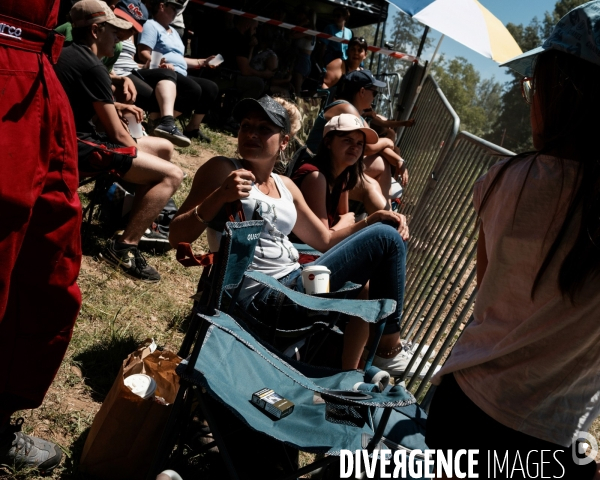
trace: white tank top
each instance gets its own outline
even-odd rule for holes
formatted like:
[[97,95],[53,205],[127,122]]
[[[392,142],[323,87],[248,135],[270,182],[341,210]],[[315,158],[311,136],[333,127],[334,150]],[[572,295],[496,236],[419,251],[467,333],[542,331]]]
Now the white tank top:
[[[291,193],[277,174],[271,173],[281,197],[278,199],[270,197],[261,192],[255,184],[250,191],[250,196],[241,200],[243,205],[246,218],[251,220],[253,211],[257,209],[265,222],[255,250],[254,258],[249,269],[262,272],[277,279],[285,276],[300,267],[298,262],[299,256],[298,252],[288,238],[296,222],[297,214]],[[210,250],[214,252],[218,251],[222,233],[208,227],[207,236]],[[240,294],[240,299],[254,295],[261,285],[247,280]],[[238,170],[244,167],[235,159],[230,159]]]

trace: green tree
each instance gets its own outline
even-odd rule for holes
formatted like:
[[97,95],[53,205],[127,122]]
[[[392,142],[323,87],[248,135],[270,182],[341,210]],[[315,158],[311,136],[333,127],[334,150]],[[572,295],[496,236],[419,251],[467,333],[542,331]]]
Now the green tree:
[[[522,76],[511,70],[507,71],[514,78],[505,84],[502,96],[500,113],[494,124],[492,132],[485,137],[489,140],[515,152],[533,150],[529,117],[529,107],[522,99],[520,83]],[[546,12],[542,24],[535,17],[526,27],[522,24],[516,25],[510,23],[506,26],[524,52],[537,47],[547,38],[558,21],[572,9],[586,2],[588,0],[557,0],[553,12]]]
[[500,99],[501,85],[493,80],[487,80],[481,81],[481,77],[472,64],[462,57],[457,57],[447,62],[442,56],[432,67],[431,72],[441,89],[461,120],[461,128],[480,137],[489,133],[496,118],[489,113],[498,112],[500,105]]
[[373,25],[368,25],[351,29],[354,37],[362,37],[366,40],[369,45],[373,45],[375,39],[376,29],[376,24],[371,24]]
[[[393,18],[391,32],[386,32],[385,41],[390,43],[395,51],[412,55],[416,55],[418,50],[425,27],[404,13],[396,12]],[[403,75],[411,64],[409,62],[385,56],[382,62],[382,72],[391,73],[399,73]],[[431,45],[431,41],[428,37],[425,44],[425,49]]]
[[[509,69],[508,73],[514,78],[504,85],[504,89],[501,99],[501,106],[499,115],[493,125],[492,131],[484,137],[490,141],[515,152],[532,150],[531,128],[529,120],[529,107],[522,98],[521,91],[521,75]],[[507,28],[524,52],[540,45],[541,41],[540,34],[540,25],[536,18],[527,26],[511,24],[507,24]]]

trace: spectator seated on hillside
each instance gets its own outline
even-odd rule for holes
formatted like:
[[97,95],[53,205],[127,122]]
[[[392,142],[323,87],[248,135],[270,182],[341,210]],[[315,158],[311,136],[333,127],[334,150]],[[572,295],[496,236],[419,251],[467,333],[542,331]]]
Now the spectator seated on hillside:
[[[175,125],[174,103],[177,94],[176,87],[177,79],[175,71],[165,68],[147,69],[148,65],[140,65],[135,61],[136,50],[134,39],[143,29],[143,25],[148,17],[148,11],[140,0],[117,0],[116,5],[112,7],[115,15],[128,21],[134,26],[133,31],[129,32],[121,39],[119,51],[110,74],[114,85],[116,79],[120,79],[124,82],[130,82],[134,86],[136,95],[129,103],[134,103],[148,113],[151,120],[155,121],[154,134],[167,139],[179,147],[189,146],[191,142]],[[142,68],[146,68],[143,75],[137,71]]]
[[[303,82],[310,74],[312,70],[312,61],[311,56],[316,44],[316,36],[294,31],[291,34],[295,49],[295,60],[293,70],[293,84],[296,95],[300,95]],[[315,30],[316,12],[305,6],[298,6],[296,9],[296,25],[310,29]]]
[[223,68],[236,73],[231,79],[220,79],[216,80],[221,89],[234,88],[239,92],[241,98],[260,98],[266,87],[266,81],[274,77],[274,71],[267,69],[260,71],[252,67],[250,63],[253,50],[258,41],[251,33],[255,23],[252,19],[241,17],[234,17],[234,29],[226,30],[218,41],[224,61]]
[[[324,30],[324,33],[346,40],[350,40],[353,36],[352,31],[345,26],[350,16],[350,11],[345,7],[337,6],[333,11],[334,23],[327,25]],[[325,39],[320,39],[320,43],[325,46],[319,50],[324,54],[319,56],[321,67],[326,67],[332,61],[339,58],[346,61],[348,57],[347,53],[348,45],[343,43]]]
[[[171,224],[170,241],[174,246],[181,242],[192,243],[206,230],[211,251],[218,250],[220,232],[207,227],[227,203],[241,200],[245,211],[253,212],[256,207],[265,221],[250,269],[260,271],[270,275],[289,288],[298,289],[298,278],[301,272],[298,253],[287,237],[292,231],[310,246],[325,253],[313,263],[327,267],[333,272],[330,289],[337,290],[348,281],[361,285],[370,284],[368,298],[396,300],[396,311],[386,319],[384,334],[379,344],[374,364],[396,375],[405,369],[403,347],[399,335],[404,288],[405,250],[404,239],[409,238],[405,216],[384,210],[373,213],[366,222],[355,223],[339,230],[331,230],[317,217],[306,203],[301,192],[291,179],[275,174],[273,170],[299,126],[293,129],[287,109],[297,109],[292,103],[266,96],[259,100],[245,99],[234,108],[234,115],[241,124],[238,140],[239,158],[214,157],[199,168],[190,192]],[[309,326],[314,319],[295,303],[279,301],[279,292],[246,279],[238,297],[242,305],[251,315],[267,322],[280,320],[278,328],[293,329]],[[368,324],[353,316],[346,327],[342,360],[343,369],[358,369],[369,334]],[[387,222],[396,227],[385,225],[380,222]]]
[[[327,121],[334,117],[343,113],[349,113],[361,117],[363,112],[370,109],[379,89],[384,87],[385,83],[375,79],[368,69],[351,72],[344,76],[336,90],[336,100],[325,107],[319,114],[306,142],[308,149],[313,153],[317,151],[323,135],[323,129]],[[381,192],[387,197],[390,191],[391,183],[391,167],[395,168],[395,176],[401,179],[403,186],[408,182],[408,173],[404,161],[401,157],[394,141],[388,138],[381,138],[375,145],[366,145],[364,163],[365,168],[364,174],[376,180],[380,187]],[[401,122],[408,126],[411,122]],[[350,198],[354,199],[351,191]]]
[[255,48],[250,63],[250,67],[260,72],[268,71],[273,72],[273,77],[266,82],[269,93],[279,96],[286,97],[290,97],[291,83],[291,75],[284,72],[278,71],[279,63],[279,59],[277,55],[266,43],[264,39],[261,39],[259,34],[258,44]]
[[331,90],[332,94],[329,99],[335,98],[335,87],[344,75],[354,71],[363,70],[362,63],[366,58],[368,50],[368,45],[363,37],[353,37],[348,44],[347,55],[347,59],[338,58],[327,64],[325,74],[321,88]]
[[[134,103],[136,96],[136,88],[130,79],[116,75],[112,71],[115,63],[119,57],[122,50],[122,40],[130,37],[137,22],[133,23],[131,18],[127,18],[123,15],[118,15],[122,18],[132,23],[132,28],[128,30],[118,28],[117,35],[120,41],[116,44],[114,54],[110,57],[102,57],[101,60],[106,67],[110,75],[116,100],[123,103]],[[72,22],[69,21],[56,27],[55,31],[65,37],[65,41],[63,47],[69,46],[73,41],[72,31],[73,27]],[[119,0],[109,0],[107,4],[114,12],[116,3],[123,3]],[[144,10],[139,10],[142,16],[147,11],[141,3]],[[137,27],[141,30],[141,26],[137,23]]]
[[[150,2],[153,19],[146,22],[143,31],[139,37],[138,50],[139,57],[142,62],[149,62],[153,51],[162,53],[165,67],[175,71],[177,78],[177,92],[183,94],[178,105],[185,112],[193,112],[192,116],[183,133],[188,138],[198,138],[205,141],[211,142],[200,130],[200,125],[205,115],[215,102],[218,95],[218,88],[215,83],[207,79],[188,75],[188,70],[210,67],[209,63],[214,56],[205,59],[184,57],[185,48],[179,34],[169,26],[185,3],[185,0],[151,0]],[[181,100],[186,102],[187,106],[182,105]]]
[[361,198],[368,214],[387,209],[387,200],[382,194],[375,181],[364,175],[363,157],[366,145],[376,145],[379,136],[358,116],[344,113],[329,120],[323,130],[323,139],[315,157],[301,164],[297,164],[291,178],[300,189],[309,207],[328,229],[339,230],[355,224],[355,214],[349,210],[348,194],[351,190],[362,194]]
[[[179,186],[183,177],[181,170],[170,162],[174,147],[166,140],[147,137],[140,138],[137,143],[128,132],[122,119],[122,114],[131,113],[141,121],[142,110],[135,106],[115,104],[108,72],[99,59],[104,56],[112,56],[117,40],[117,30],[132,28],[130,23],[116,17],[110,8],[103,2],[96,0],[82,0],[73,6],[70,13],[73,24],[73,43],[62,51],[54,69],[68,96],[74,116],[78,140],[80,174],[92,174],[110,172],[137,186],[129,221],[122,235],[111,239],[99,257],[131,277],[148,282],[158,282],[161,276],[155,269],[147,264],[137,247],[142,236]],[[106,134],[98,133],[92,121],[95,114]]]

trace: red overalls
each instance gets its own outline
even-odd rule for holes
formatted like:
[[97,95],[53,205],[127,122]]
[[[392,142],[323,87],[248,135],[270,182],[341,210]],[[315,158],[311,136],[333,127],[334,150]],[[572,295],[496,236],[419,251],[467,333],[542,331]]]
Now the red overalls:
[[71,337],[74,323],[80,307],[81,295],[76,283],[81,261],[80,231],[81,209],[76,191],[78,186],[76,133],[69,101],[53,71],[52,62],[60,52],[61,41],[54,41],[45,27],[55,27],[59,0],[0,0],[0,356],[0,425],[16,410],[34,408],[40,405],[59,367]]

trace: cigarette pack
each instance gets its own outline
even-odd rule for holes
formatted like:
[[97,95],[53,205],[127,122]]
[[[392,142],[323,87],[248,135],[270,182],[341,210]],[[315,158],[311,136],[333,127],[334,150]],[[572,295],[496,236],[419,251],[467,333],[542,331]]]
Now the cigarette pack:
[[251,401],[260,408],[277,418],[280,419],[285,417],[292,413],[294,407],[294,403],[284,398],[273,390],[268,388],[263,388],[257,392],[253,393]]

